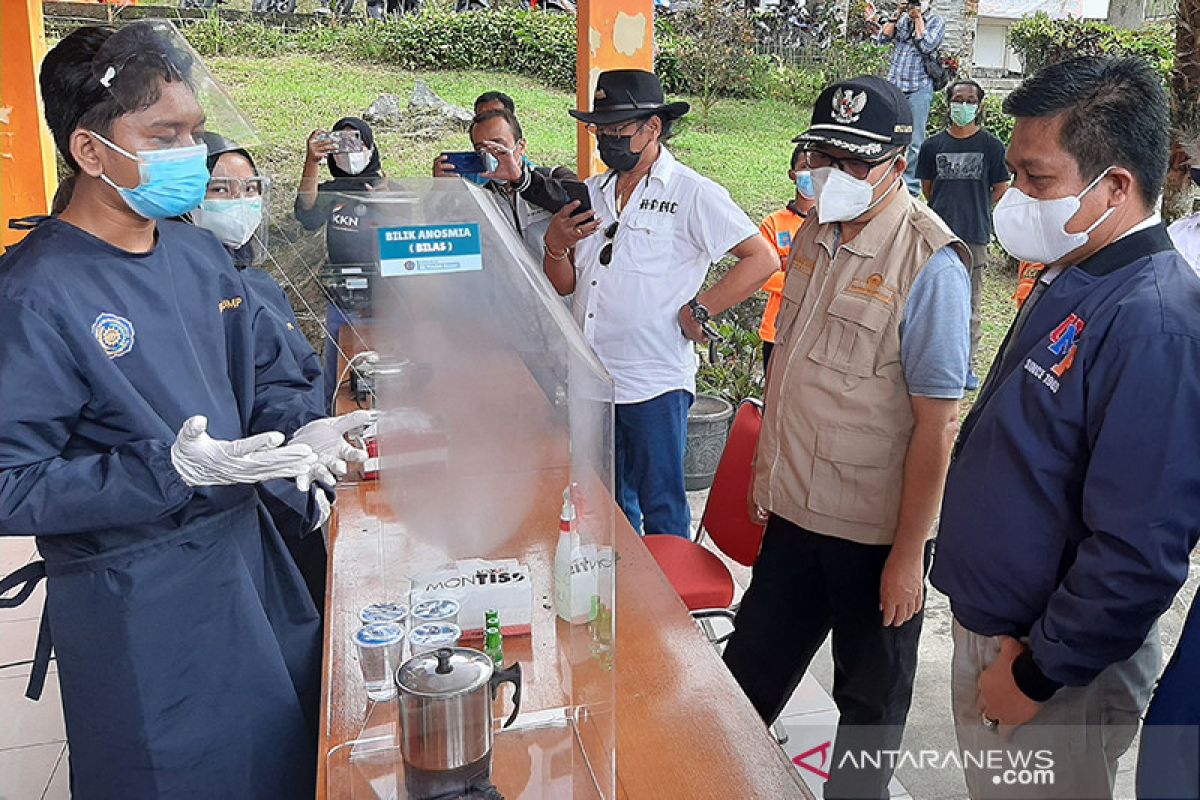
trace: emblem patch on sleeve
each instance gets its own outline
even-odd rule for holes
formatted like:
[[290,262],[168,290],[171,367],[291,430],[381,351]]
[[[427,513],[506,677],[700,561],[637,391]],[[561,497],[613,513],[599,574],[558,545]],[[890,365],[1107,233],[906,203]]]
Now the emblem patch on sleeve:
[[131,351],[134,344],[135,334],[134,326],[128,319],[112,313],[105,312],[98,315],[91,328],[91,332],[109,359],[114,359],[125,355]]

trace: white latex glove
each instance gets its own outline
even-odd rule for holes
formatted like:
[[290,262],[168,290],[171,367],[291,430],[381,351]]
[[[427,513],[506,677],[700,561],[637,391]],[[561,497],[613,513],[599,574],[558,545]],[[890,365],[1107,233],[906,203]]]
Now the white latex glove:
[[193,487],[202,486],[251,484],[274,479],[293,478],[308,474],[317,460],[312,448],[303,444],[282,446],[285,438],[282,433],[270,432],[235,440],[215,440],[207,434],[207,417],[197,415],[184,422],[171,449],[172,463],[184,482]]
[[322,490],[318,490],[316,494],[316,499],[319,511],[319,518],[311,530],[315,531],[321,528],[329,519],[331,515],[331,504],[327,494]]
[[295,433],[289,444],[301,444],[309,446],[316,455],[317,462],[306,475],[297,476],[297,488],[306,493],[315,480],[333,487],[337,479],[345,475],[348,469],[348,463],[363,463],[368,457],[366,450],[359,449],[346,440],[346,434],[360,433],[377,419],[375,412],[370,410],[358,410],[342,416],[318,419],[304,426]]

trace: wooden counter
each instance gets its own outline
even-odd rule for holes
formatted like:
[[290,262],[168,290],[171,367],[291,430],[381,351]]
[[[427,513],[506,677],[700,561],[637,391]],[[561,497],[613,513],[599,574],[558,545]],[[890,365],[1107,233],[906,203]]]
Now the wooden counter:
[[[646,549],[614,505],[617,572],[615,692],[617,752],[617,796],[629,800],[764,798],[812,798],[796,769],[771,736]],[[379,482],[343,485],[339,492],[331,533],[321,720],[318,798],[361,798],[339,782],[328,788],[326,753],[360,736],[369,707],[349,641],[361,607],[381,599],[380,563],[421,563],[429,557],[429,547],[404,535],[402,522],[395,519]],[[495,553],[477,553],[479,557],[516,558],[529,567],[534,578],[532,636],[505,638],[506,663],[519,659],[525,672],[523,710],[559,706],[562,651],[568,649],[579,630],[557,620],[550,603],[558,506],[550,501],[533,503],[515,535]],[[494,771],[499,788],[506,790],[499,776],[519,771],[530,775],[529,757],[522,739],[505,731],[497,736]],[[558,497],[569,479],[566,465],[547,467],[530,476],[544,498]],[[371,709],[371,727],[395,718],[394,703]],[[507,800],[518,800],[519,790],[507,789]],[[530,790],[528,797],[552,797]]]

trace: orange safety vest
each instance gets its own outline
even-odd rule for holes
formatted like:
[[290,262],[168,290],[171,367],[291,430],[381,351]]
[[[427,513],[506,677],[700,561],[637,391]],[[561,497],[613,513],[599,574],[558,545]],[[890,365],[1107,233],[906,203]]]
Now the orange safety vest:
[[1028,298],[1037,282],[1041,273],[1045,269],[1045,265],[1037,262],[1021,261],[1018,272],[1019,278],[1017,288],[1013,296],[1018,309],[1020,309]]
[[760,225],[759,231],[777,251],[780,258],[780,268],[768,280],[761,289],[769,294],[759,330],[760,339],[765,342],[774,342],[776,338],[775,322],[781,306],[785,279],[784,270],[788,262],[792,243],[798,231],[805,221],[805,217],[795,210],[793,203],[789,203],[787,207],[774,212],[764,219]]

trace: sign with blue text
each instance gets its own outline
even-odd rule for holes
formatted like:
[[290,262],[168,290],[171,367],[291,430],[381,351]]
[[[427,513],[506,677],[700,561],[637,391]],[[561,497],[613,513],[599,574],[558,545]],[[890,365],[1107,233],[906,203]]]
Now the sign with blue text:
[[482,270],[480,226],[476,223],[384,228],[379,230],[380,243],[381,275],[385,277],[454,273]]

